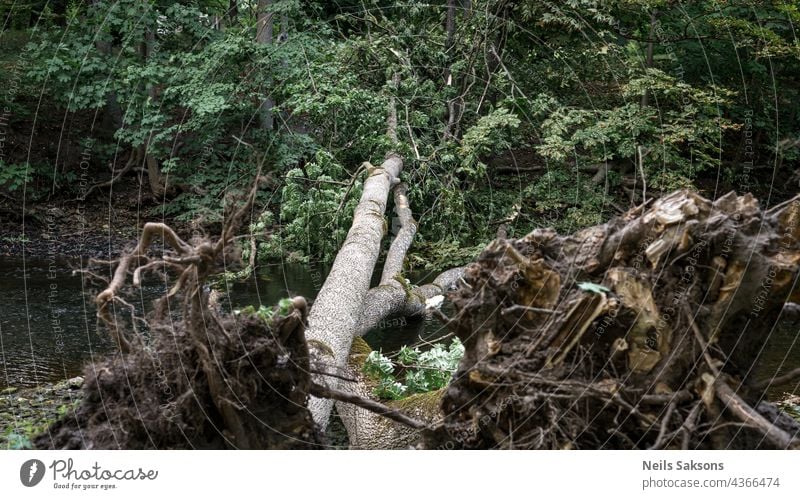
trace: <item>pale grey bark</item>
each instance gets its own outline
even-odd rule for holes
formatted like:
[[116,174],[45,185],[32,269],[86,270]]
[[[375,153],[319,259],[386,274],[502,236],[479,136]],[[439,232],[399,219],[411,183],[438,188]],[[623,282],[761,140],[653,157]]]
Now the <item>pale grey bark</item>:
[[417,222],[413,219],[413,215],[408,202],[407,193],[407,185],[403,184],[399,184],[394,189],[395,212],[400,223],[401,227],[394,239],[387,254],[382,273],[381,285],[387,284],[391,282],[397,282],[393,279],[401,273],[406,254],[412,242],[417,230]]
[[[351,449],[404,449],[413,445],[420,439],[422,430],[398,423],[369,410],[345,402],[336,402],[337,412],[347,430]],[[431,427],[441,420],[441,413],[439,406],[441,391],[415,395],[402,401],[388,403],[389,407],[396,409],[412,419],[424,423]],[[343,381],[341,389],[364,398],[374,398],[372,391],[373,384],[361,373],[358,363],[351,361],[345,369],[346,377],[355,381]]]
[[[392,314],[418,315],[424,312],[426,298],[441,294],[457,282],[464,269],[453,269],[442,274],[431,284],[418,287],[405,286],[395,277],[402,272],[403,261],[416,231],[416,226],[406,195],[406,187],[398,182],[404,161],[396,154],[391,152],[378,168],[368,164],[362,195],[354,212],[352,225],[309,314],[306,336],[313,361],[314,381],[321,385],[362,395],[370,395],[359,372],[349,363],[353,339],[384,318]],[[370,290],[372,274],[380,254],[381,242],[387,230],[385,214],[389,193],[394,189],[396,213],[402,226],[390,248],[380,285]],[[348,426],[362,424],[373,425],[376,432],[394,435],[401,444],[405,442],[406,430],[396,430],[375,420],[383,416],[361,414],[369,412],[342,402],[337,404],[337,408],[349,421]],[[316,423],[324,430],[327,426],[334,400],[311,397],[308,405]],[[393,143],[397,143],[397,114],[393,97],[388,105],[387,134]],[[372,439],[377,433],[370,431],[356,435],[354,428],[350,438],[356,439],[355,446],[362,446],[359,439]],[[396,75],[391,82],[395,90],[400,83]],[[422,409],[422,414],[436,414],[435,410]],[[344,381],[342,378],[359,379],[356,383]]]
[[418,224],[414,218],[408,202],[406,184],[398,184],[394,190],[395,212],[401,226],[390,247],[386,257],[379,286],[370,289],[365,300],[365,305],[358,322],[356,329],[357,334],[362,336],[375,327],[385,318],[393,316],[403,316],[407,317],[420,316],[425,312],[426,300],[435,296],[443,294],[457,283],[464,271],[463,267],[449,270],[441,274],[430,284],[422,286],[411,286],[403,281],[402,272],[405,256],[412,243],[416,233]]
[[414,286],[404,287],[397,281],[386,283],[370,289],[365,300],[365,304],[356,327],[356,334],[362,336],[377,326],[387,317],[398,316],[411,317],[424,315],[426,308],[426,300],[445,293],[455,287],[464,274],[465,267],[458,267],[446,271],[439,275],[432,283],[421,286]]
[[[379,167],[369,170],[369,175],[364,184],[363,192],[353,217],[353,223],[345,241],[335,259],[331,270],[311,310],[306,336],[320,372],[340,372],[346,364],[358,319],[361,313],[370,285],[371,276],[380,252],[380,245],[385,229],[384,214],[390,189],[396,183],[403,166],[402,158],[392,153]],[[326,428],[333,404],[332,400],[311,398],[309,407],[315,420],[322,428]],[[338,382],[336,377],[322,378],[314,381],[335,388]]]

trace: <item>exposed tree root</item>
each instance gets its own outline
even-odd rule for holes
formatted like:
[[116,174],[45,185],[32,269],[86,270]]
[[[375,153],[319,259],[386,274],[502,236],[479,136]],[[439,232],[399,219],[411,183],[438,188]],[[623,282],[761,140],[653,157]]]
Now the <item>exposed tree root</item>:
[[[269,323],[252,316],[232,317],[220,312],[202,284],[228,253],[234,233],[254,200],[255,185],[244,206],[233,214],[218,241],[197,240],[187,243],[164,224],[146,224],[136,247],[122,255],[106,289],[97,296],[98,314],[121,349],[119,354],[88,368],[83,405],[35,441],[45,448],[304,448],[319,446],[328,408],[335,401],[354,448],[404,448],[420,444],[430,448],[800,448],[800,425],[765,400],[765,390],[777,380],[752,380],[752,368],[785,304],[800,299],[796,284],[800,259],[800,197],[764,213],[751,196],[728,195],[714,202],[684,190],[632,210],[607,223],[565,237],[540,229],[519,240],[497,239],[472,265],[443,272],[432,284],[412,288],[399,274],[416,228],[402,185],[395,182],[402,162],[391,155],[381,167],[372,170],[348,239],[315,305],[317,329],[305,341],[306,301],[298,297]],[[458,314],[446,323],[465,344],[466,354],[449,388],[385,404],[372,399],[372,384],[360,372],[369,349],[359,335],[389,315],[416,315],[426,311],[425,300],[460,283],[451,296]],[[149,271],[171,275],[175,282],[146,320],[131,316],[132,332],[113,308],[133,309],[122,297],[129,275],[135,287]],[[402,228],[391,245],[379,287],[368,289],[369,278],[380,247],[385,199],[391,189]],[[163,238],[169,253],[157,257],[150,254],[155,237]],[[334,299],[349,294],[357,303]],[[149,337],[136,326],[145,323]],[[782,378],[795,379],[796,369]]]
[[[218,241],[198,240],[188,244],[164,224],[146,224],[137,246],[122,256],[106,289],[97,296],[98,317],[106,324],[120,348],[119,353],[87,367],[82,403],[74,413],[64,417],[35,441],[40,448],[307,448],[321,445],[321,437],[306,406],[311,387],[308,347],[304,335],[307,306],[304,298],[294,298],[289,309],[276,314],[269,324],[254,316],[233,317],[218,310],[203,283],[229,253],[234,232],[250,210],[258,184],[256,180],[245,204],[231,215]],[[113,310],[114,304],[128,305],[121,296],[130,273],[136,286],[144,273],[167,269],[177,277],[170,291],[156,302],[154,310],[146,320],[132,316],[133,331],[128,331],[124,321]],[[173,252],[158,257],[147,254],[154,237],[160,236]],[[136,325],[143,322],[147,326],[149,339]]]
[[786,301],[798,302],[797,281],[800,256],[800,197],[765,212],[751,196],[726,195],[713,203],[691,192],[679,191],[603,224],[565,237],[548,230],[537,230],[520,240],[496,240],[466,269],[465,282],[452,296],[457,313],[449,325],[465,344],[467,354],[442,399],[444,422],[425,438],[428,448],[519,448],[523,449],[600,448],[799,448],[800,425],[766,401],[765,390],[771,382],[752,379],[752,369]]
[[251,448],[256,449],[309,448],[321,447],[322,441],[305,404],[312,384],[308,372],[308,353],[303,331],[303,309],[299,308],[267,325],[261,319],[250,317],[213,316],[213,310],[204,314],[205,325],[200,330],[204,338],[202,342],[190,331],[196,326],[184,321],[173,322],[166,318],[151,321],[153,338],[151,344],[136,341],[130,353],[116,355],[86,368],[83,400],[75,412],[62,418],[34,442],[38,448],[79,449]]

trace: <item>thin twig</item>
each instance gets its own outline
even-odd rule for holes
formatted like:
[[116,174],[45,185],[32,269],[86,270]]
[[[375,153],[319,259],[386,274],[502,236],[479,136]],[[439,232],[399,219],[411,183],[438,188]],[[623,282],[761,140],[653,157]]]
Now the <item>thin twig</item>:
[[501,315],[506,315],[515,312],[519,311],[530,312],[542,313],[551,314],[555,312],[554,310],[520,305],[513,305],[502,310]]
[[421,430],[428,429],[428,425],[418,420],[412,418],[396,410],[373,400],[350,393],[313,383],[310,392],[314,396],[321,398],[326,398],[351,404],[366,410],[370,411],[399,423],[410,427],[417,430]]
[[797,368],[783,375],[771,378],[767,380],[757,381],[751,384],[752,388],[759,390],[763,390],[775,385],[779,385],[794,381],[798,378],[800,378],[800,368]]
[[675,399],[673,399],[668,406],[661,423],[659,433],[656,440],[649,450],[661,450],[667,442],[666,435],[667,429],[672,418],[672,416],[677,407],[677,403]]
[[721,379],[718,379],[714,385],[717,396],[724,405],[726,409],[741,421],[756,429],[763,434],[764,438],[780,449],[795,449],[800,448],[800,440],[795,438],[766,419],[736,394],[730,386]]

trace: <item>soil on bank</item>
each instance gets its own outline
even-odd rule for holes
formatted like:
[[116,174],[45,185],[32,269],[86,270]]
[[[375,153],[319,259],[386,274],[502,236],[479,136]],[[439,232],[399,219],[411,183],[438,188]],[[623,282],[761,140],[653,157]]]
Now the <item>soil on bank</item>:
[[51,258],[94,258],[109,259],[117,257],[123,248],[134,243],[141,228],[147,221],[162,221],[175,226],[173,219],[153,215],[153,209],[158,206],[149,196],[141,191],[137,177],[133,176],[115,183],[111,199],[108,189],[93,193],[89,199],[79,202],[72,193],[54,194],[50,197],[31,201],[20,194],[13,196],[0,197],[0,256],[17,256]]
[[56,420],[74,410],[81,400],[81,387],[85,378],[80,376],[55,383],[48,383],[35,387],[22,389],[14,387],[9,387],[0,391],[0,449],[21,449],[32,448],[32,441],[34,436],[47,431],[48,427]]

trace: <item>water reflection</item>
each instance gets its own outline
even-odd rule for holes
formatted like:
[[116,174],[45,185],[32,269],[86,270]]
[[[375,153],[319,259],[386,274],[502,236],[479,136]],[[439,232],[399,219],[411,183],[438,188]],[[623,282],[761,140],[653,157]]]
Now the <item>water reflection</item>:
[[[78,375],[86,363],[109,352],[113,346],[103,331],[98,334],[93,297],[97,290],[72,270],[77,264],[64,261],[52,265],[46,260],[3,257],[0,261],[0,388],[7,386],[31,386]],[[288,296],[302,295],[311,300],[316,296],[329,270],[326,266],[274,265],[265,268],[260,276],[236,283],[221,283],[221,289],[227,292],[221,302],[226,309],[262,304],[269,306]],[[442,334],[441,326],[436,319],[416,320],[397,319],[385,321],[365,338],[374,347],[389,352],[403,345],[418,342],[420,338],[432,338]],[[167,286],[151,276],[134,295],[124,297],[140,314],[151,306],[152,301],[163,293]],[[421,274],[411,276],[413,282],[426,282],[434,277]],[[129,312],[119,309],[121,315]]]
[[[105,334],[98,334],[93,299],[96,289],[88,287],[80,275],[73,273],[73,264],[62,261],[51,267],[47,261],[3,257],[0,261],[0,388],[7,386],[31,386],[80,374],[84,364],[111,351],[112,345]],[[262,275],[241,282],[222,284],[222,288],[228,292],[223,299],[223,306],[227,309],[263,304],[269,306],[288,296],[302,295],[311,300],[317,295],[329,269],[323,266],[273,265],[264,268]],[[417,319],[398,318],[386,320],[364,338],[374,348],[390,353],[403,346],[433,341],[447,334],[440,322],[435,318]],[[755,367],[757,377],[764,379],[783,374],[800,365],[800,324],[784,322],[777,325]],[[152,277],[135,295],[125,297],[141,314],[167,287]],[[797,384],[790,383],[770,388],[769,396],[775,400],[787,392],[797,392]],[[414,284],[430,282],[436,275],[416,273],[409,276]],[[445,305],[444,312],[449,315],[453,312]],[[377,272],[372,282],[377,285]]]

